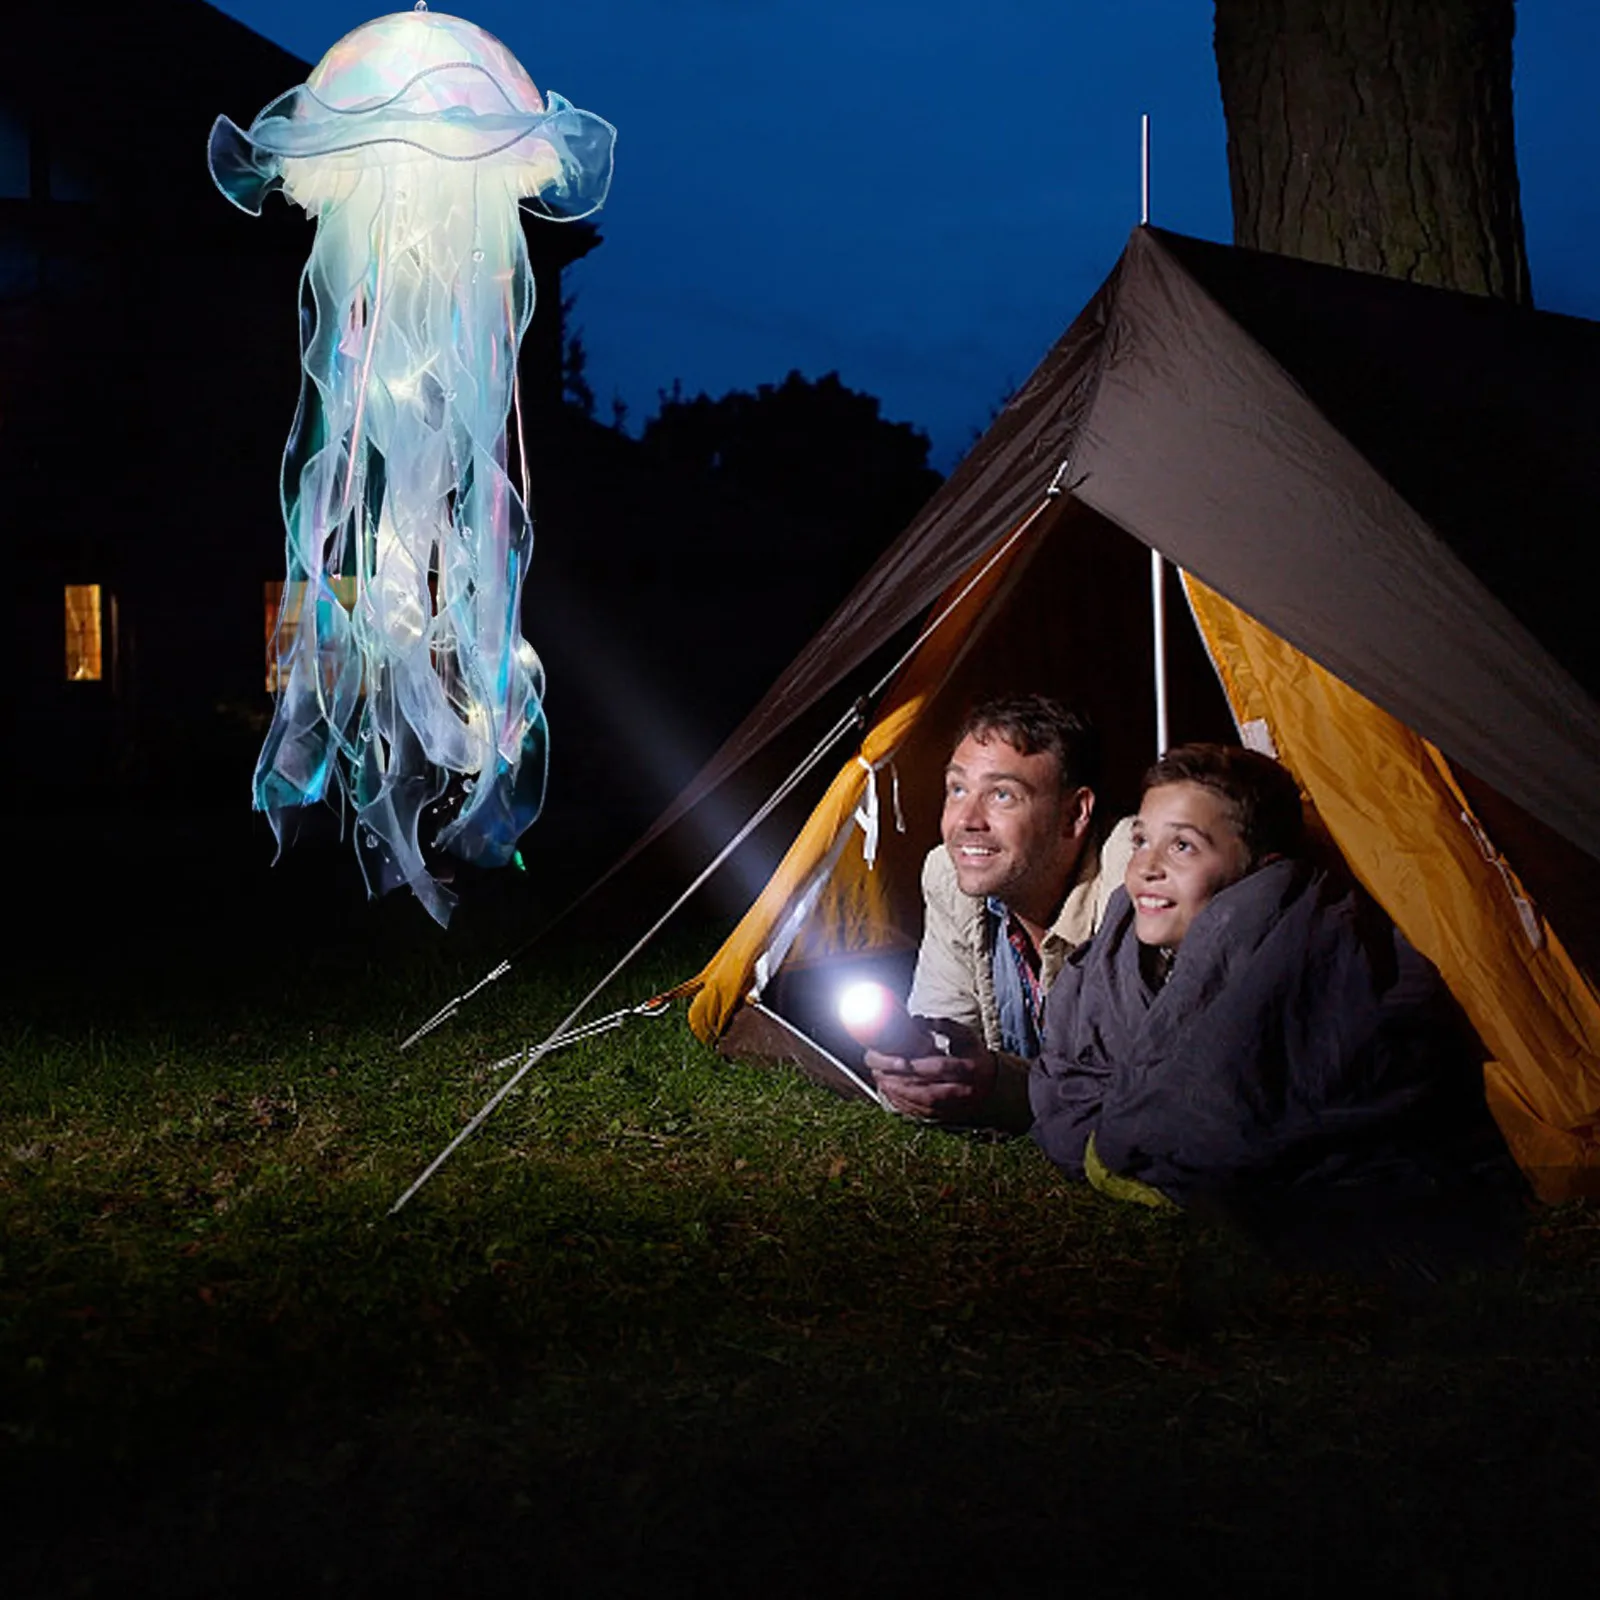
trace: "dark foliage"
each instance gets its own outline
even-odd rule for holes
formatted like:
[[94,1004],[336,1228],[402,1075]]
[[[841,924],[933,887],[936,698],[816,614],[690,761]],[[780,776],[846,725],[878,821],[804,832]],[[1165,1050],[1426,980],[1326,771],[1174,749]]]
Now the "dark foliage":
[[793,370],[780,385],[763,384],[753,393],[735,390],[715,400],[704,394],[686,400],[678,388],[663,396],[659,412],[644,426],[643,444],[658,462],[705,473],[733,491],[782,507],[816,526],[812,560],[833,566],[837,593],[845,592],[840,579],[858,575],[925,502],[941,480],[928,463],[929,438],[913,425],[884,420],[877,398],[849,389],[834,372],[812,382]]

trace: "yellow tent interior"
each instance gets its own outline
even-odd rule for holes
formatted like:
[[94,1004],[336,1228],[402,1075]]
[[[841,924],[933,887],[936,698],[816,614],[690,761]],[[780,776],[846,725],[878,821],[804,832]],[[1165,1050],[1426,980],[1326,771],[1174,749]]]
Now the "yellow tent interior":
[[[1461,460],[1486,393],[1536,395],[1562,428],[1588,433],[1589,455],[1538,483],[1544,515],[1565,498],[1594,514],[1600,435],[1600,339],[1594,326],[1139,230],[1111,278],[969,458],[773,692],[789,705],[853,664],[841,639],[887,637],[933,576],[943,583],[932,626],[889,684],[869,726],[754,904],[699,978],[690,1024],[731,1054],[787,1058],[837,1086],[842,1047],[827,1035],[828,998],[844,975],[867,967],[906,981],[920,930],[919,867],[936,836],[943,766],[964,710],[985,693],[1040,689],[1086,709],[1103,732],[1108,810],[1122,812],[1154,747],[1150,548],[1183,565],[1168,576],[1170,738],[1228,737],[1235,728],[1285,761],[1350,868],[1443,974],[1486,1046],[1488,1104],[1541,1198],[1600,1193],[1600,995],[1593,980],[1600,864],[1578,838],[1600,770],[1596,679],[1558,583],[1528,599],[1492,569],[1506,542],[1477,548],[1478,522],[1504,506],[1492,480],[1469,498],[1440,485],[1440,460]],[[1508,427],[1503,403],[1493,418],[1506,471],[1527,468],[1516,448],[1553,459],[1549,426]],[[770,695],[722,755],[723,771],[772,726]],[[1476,389],[1451,369],[1448,352],[1476,336]],[[1414,415],[1417,384],[1442,396],[1407,441],[1397,417]],[[1563,380],[1588,396],[1576,421]],[[862,850],[875,813],[875,860]],[[1308,336],[1303,306],[1321,313]]]

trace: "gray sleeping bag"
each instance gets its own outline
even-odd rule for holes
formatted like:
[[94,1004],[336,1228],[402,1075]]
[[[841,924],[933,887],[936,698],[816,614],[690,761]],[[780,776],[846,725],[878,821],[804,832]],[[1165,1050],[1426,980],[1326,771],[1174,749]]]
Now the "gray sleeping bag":
[[1195,919],[1159,992],[1143,978],[1131,904],[1124,890],[1112,898],[1100,933],[1059,975],[1048,996],[1042,1069],[1032,1074],[1033,1136],[1050,1158],[1071,1175],[1083,1176],[1087,1140],[1109,1172],[1140,1180],[1183,1203],[1203,1194],[1261,1196],[1309,1184],[1435,1185],[1491,1145],[1503,1164],[1503,1150],[1482,1107],[1481,1052],[1435,969],[1402,938],[1380,908],[1353,885],[1300,861],[1269,864],[1219,894]]

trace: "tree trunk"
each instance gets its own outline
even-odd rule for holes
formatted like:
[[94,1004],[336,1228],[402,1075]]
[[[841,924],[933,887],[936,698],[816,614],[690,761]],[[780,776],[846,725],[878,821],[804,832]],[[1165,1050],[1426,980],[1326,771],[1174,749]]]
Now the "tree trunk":
[[1215,50],[1226,120],[1236,244],[1530,304],[1531,300],[1515,155],[1512,101],[1513,0],[1215,0]]

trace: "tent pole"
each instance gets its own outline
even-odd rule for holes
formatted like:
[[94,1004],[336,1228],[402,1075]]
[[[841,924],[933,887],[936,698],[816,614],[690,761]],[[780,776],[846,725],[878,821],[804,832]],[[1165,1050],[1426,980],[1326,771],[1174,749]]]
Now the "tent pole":
[[1141,225],[1148,225],[1150,220],[1150,116],[1145,112],[1141,117]]
[[[1159,551],[1151,549],[1153,654],[1155,697],[1156,751],[1158,760],[1168,747],[1168,717],[1164,561]],[[1150,220],[1150,116],[1145,112],[1141,115],[1140,160],[1141,188],[1141,225],[1148,225]]]
[[1156,755],[1158,759],[1168,748],[1168,693],[1166,641],[1165,563],[1159,551],[1151,549],[1151,582],[1156,741]]

